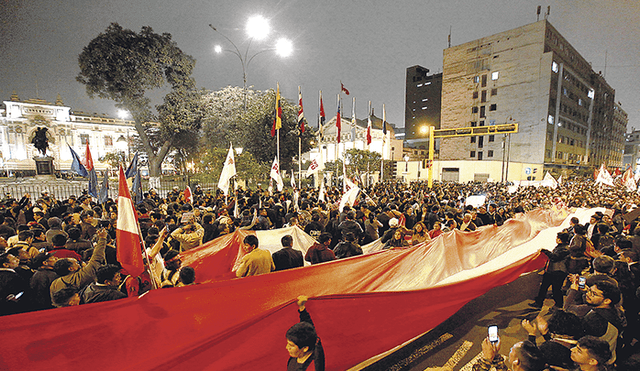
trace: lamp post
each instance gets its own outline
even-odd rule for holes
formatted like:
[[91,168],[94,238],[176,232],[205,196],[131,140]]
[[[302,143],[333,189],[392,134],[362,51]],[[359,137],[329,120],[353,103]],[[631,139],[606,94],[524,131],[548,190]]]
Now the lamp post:
[[267,20],[261,16],[253,16],[247,22],[246,29],[249,40],[246,49],[243,54],[235,43],[211,24],[209,26],[229,42],[233,46],[233,50],[227,49],[223,49],[221,45],[216,45],[214,49],[216,53],[229,52],[236,55],[240,60],[242,66],[243,78],[244,106],[244,110],[247,111],[247,75],[250,62],[258,55],[270,51],[274,51],[282,57],[287,57],[292,53],[293,49],[292,42],[285,38],[278,39],[274,47],[263,49],[256,52],[250,55],[249,52],[253,39],[259,40],[264,39],[270,32],[270,27]]

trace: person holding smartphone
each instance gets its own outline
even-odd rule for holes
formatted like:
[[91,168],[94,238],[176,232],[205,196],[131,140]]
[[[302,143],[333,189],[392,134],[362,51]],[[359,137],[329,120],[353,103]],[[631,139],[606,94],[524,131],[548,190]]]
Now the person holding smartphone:
[[545,362],[541,353],[537,346],[528,340],[522,341],[517,343],[511,348],[506,362],[504,357],[499,354],[500,346],[500,339],[497,333],[497,326],[493,327],[489,326],[489,335],[482,341],[482,351],[481,356],[473,366],[472,371],[488,371],[493,367],[498,371],[505,371],[509,370],[516,371],[542,371],[545,367]]

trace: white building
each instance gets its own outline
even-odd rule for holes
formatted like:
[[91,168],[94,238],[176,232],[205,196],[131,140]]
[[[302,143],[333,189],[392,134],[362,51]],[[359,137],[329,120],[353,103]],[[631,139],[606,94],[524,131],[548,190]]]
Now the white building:
[[[371,135],[372,139],[371,144],[367,145],[366,141],[367,127],[367,119],[356,119],[356,125],[352,126],[352,120],[348,117],[341,117],[341,136],[340,143],[337,143],[337,129],[335,116],[325,123],[319,130],[319,143],[308,153],[303,156],[307,160],[320,159],[325,162],[330,162],[343,157],[345,151],[353,148],[381,153],[384,160],[393,160],[397,161],[402,160],[402,156],[403,144],[402,140],[395,139],[395,125],[391,124],[387,121],[387,132],[383,147],[382,119],[371,115],[372,126]],[[320,150],[323,152],[320,157]]]
[[10,173],[14,171],[35,171],[35,162],[33,158],[41,155],[31,142],[38,127],[46,127],[49,144],[47,155],[54,158],[54,167],[56,171],[65,171],[70,169],[72,158],[68,145],[70,146],[83,158],[86,151],[86,144],[88,140],[95,167],[99,170],[107,169],[108,165],[97,160],[110,152],[120,152],[129,153],[129,143],[136,134],[133,121],[125,120],[94,114],[88,114],[80,112],[72,112],[70,107],[65,106],[58,95],[54,105],[41,99],[31,99],[23,101],[14,93],[9,101],[4,101],[4,109],[0,111],[0,170]]

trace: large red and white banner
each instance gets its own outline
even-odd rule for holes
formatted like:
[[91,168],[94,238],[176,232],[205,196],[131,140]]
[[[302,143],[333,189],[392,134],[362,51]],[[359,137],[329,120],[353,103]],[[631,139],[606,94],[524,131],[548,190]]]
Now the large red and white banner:
[[[240,244],[244,235],[257,232],[243,231],[222,237],[183,255],[183,262],[196,268],[196,282],[209,282],[187,287],[153,290],[142,297],[1,317],[2,339],[1,368],[13,370],[48,370],[52,367],[63,370],[252,370],[277,370],[286,368],[285,331],[298,320],[295,299],[298,295],[307,295],[311,298],[307,305],[325,349],[327,370],[344,370],[430,330],[452,315],[465,304],[493,288],[513,281],[521,275],[543,267],[546,259],[540,248],[554,248],[556,233],[569,223],[567,212],[538,210],[508,221],[501,227],[489,226],[472,233],[451,232],[412,248],[374,252],[356,257],[242,279],[226,279],[242,255]],[[277,248],[275,231],[265,231],[258,235],[262,245]],[[593,212],[593,208],[578,215],[584,222]],[[293,246],[308,244],[301,236]]]

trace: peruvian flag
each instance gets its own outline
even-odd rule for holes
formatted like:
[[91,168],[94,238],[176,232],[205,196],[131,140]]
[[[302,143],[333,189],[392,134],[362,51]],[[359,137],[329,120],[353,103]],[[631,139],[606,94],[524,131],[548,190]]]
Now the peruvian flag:
[[319,128],[324,125],[325,119],[325,113],[323,105],[322,97],[322,93],[323,92],[319,91],[319,124],[318,122]]
[[193,203],[193,195],[191,191],[190,186],[187,185],[185,191],[184,190],[184,195],[185,201],[191,204]]
[[138,226],[138,222],[122,166],[119,167],[119,173],[118,219],[117,220],[116,239],[117,251],[117,259],[123,267],[132,277],[136,277],[143,273],[145,269],[141,249],[140,238]]
[[305,122],[304,116],[302,99],[301,90],[300,86],[298,87],[299,91],[299,103],[298,122],[300,130],[300,135],[302,135],[305,131],[305,125],[304,120]]
[[367,130],[366,137],[367,145],[370,145],[372,141],[371,130],[372,123],[371,120],[371,115],[369,115],[368,118],[367,126]]

